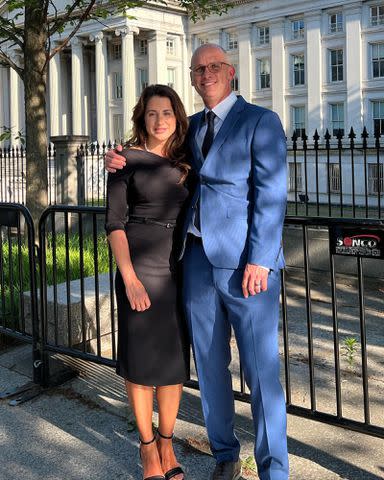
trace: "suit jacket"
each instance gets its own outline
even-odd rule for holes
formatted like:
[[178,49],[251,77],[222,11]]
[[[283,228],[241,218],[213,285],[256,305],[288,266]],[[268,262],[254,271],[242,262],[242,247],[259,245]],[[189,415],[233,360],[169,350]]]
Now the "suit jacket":
[[200,195],[200,221],[203,245],[207,258],[214,267],[235,269],[243,267],[247,263],[257,264],[273,269],[283,268],[284,264],[281,242],[283,225],[286,207],[287,186],[286,157],[286,138],[278,115],[267,109],[248,103],[240,96],[230,111],[216,136],[205,161],[195,139],[197,130],[201,127],[204,111],[191,116],[187,142],[191,152],[191,165],[197,175],[197,185],[186,214],[183,232],[184,248],[188,227]]

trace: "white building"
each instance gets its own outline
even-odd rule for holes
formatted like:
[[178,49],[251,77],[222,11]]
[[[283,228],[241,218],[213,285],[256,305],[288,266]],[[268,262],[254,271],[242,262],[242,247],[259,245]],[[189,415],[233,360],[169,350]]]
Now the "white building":
[[[105,141],[124,138],[129,134],[131,110],[144,86],[153,83],[167,83],[178,91],[189,113],[201,108],[201,100],[192,90],[189,80],[189,63],[192,51],[202,43],[212,42],[221,44],[228,52],[237,72],[233,88],[248,101],[273,109],[280,117],[289,138],[295,130],[298,135],[306,133],[311,141],[316,128],[322,137],[327,127],[333,136],[340,130],[347,136],[352,125],[359,141],[364,125],[372,136],[375,129],[384,134],[384,1],[372,0],[311,0],[238,0],[235,7],[223,16],[213,16],[193,24],[175,3],[169,2],[168,6],[152,5],[135,9],[131,12],[135,19],[113,16],[100,23],[91,21],[84,24],[68,47],[50,62],[48,98],[50,135],[79,134],[88,135],[91,141]],[[0,67],[0,125],[11,125],[15,131],[23,130],[22,85],[16,74],[8,68]],[[67,36],[66,32],[52,40],[53,48]],[[16,49],[12,54],[17,61],[19,55]]]

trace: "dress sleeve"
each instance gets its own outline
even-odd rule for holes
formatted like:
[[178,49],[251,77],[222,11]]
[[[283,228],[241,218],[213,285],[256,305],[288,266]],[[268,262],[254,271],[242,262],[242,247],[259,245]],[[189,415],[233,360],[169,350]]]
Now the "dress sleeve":
[[108,236],[114,230],[125,230],[125,226],[127,221],[128,205],[128,187],[130,178],[133,172],[127,170],[129,169],[125,168],[115,173],[109,173],[107,180],[107,199],[105,229]]

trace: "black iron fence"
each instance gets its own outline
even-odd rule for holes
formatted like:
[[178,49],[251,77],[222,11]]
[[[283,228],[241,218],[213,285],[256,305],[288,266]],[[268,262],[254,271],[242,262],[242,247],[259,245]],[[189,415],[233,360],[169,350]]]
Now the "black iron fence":
[[[304,134],[299,139],[295,133],[288,141],[288,199],[287,216],[319,216],[357,218],[382,218],[384,205],[384,175],[383,144],[379,133],[370,136],[365,128],[359,137],[351,128],[349,135],[343,136],[341,130],[337,135],[332,137],[327,130],[322,138],[316,131],[314,136],[310,138]],[[93,143],[89,145],[80,145],[77,154],[78,176],[80,186],[78,204],[101,206],[105,204],[106,174],[104,166],[105,152],[116,145]],[[25,184],[26,152],[20,147],[0,149],[0,201],[25,203]],[[49,204],[56,204],[57,177],[56,172],[55,151],[52,145],[48,152],[49,194]]]
[[[379,220],[363,220],[291,217],[286,219],[285,244],[288,266],[282,277],[282,314],[280,351],[288,412],[363,432],[384,438],[384,425],[382,419],[383,360],[384,354],[383,331],[382,327],[384,286],[383,279],[370,277],[375,268],[380,272],[383,260],[376,251],[375,240],[367,240],[367,234],[384,241],[384,222]],[[29,339],[38,337],[40,350],[37,359],[45,362],[41,367],[41,383],[49,383],[48,365],[45,359],[48,352],[57,352],[111,366],[115,366],[117,328],[114,289],[114,264],[103,228],[105,210],[101,207],[57,206],[47,208],[40,220],[39,231],[40,299],[41,315],[36,321],[36,311],[30,320],[23,320],[21,308],[11,330]],[[355,235],[344,237],[339,248],[361,246],[364,252],[367,244],[378,258],[363,258],[359,256],[341,256],[334,250],[341,240],[334,235],[341,229],[354,227],[362,234],[358,239]],[[249,402],[249,397],[236,348],[233,348],[232,368],[235,398]],[[2,246],[9,256],[8,238],[14,236],[17,245],[20,241],[20,230],[2,235]],[[24,291],[12,299],[17,305],[23,297],[24,315],[27,319],[29,292]],[[7,318],[3,309],[0,323],[3,332],[10,331]],[[37,320],[41,336],[26,334]],[[0,299],[6,294],[7,281],[0,279]],[[11,212],[16,207],[2,204],[0,212]],[[198,388],[197,377],[193,376],[188,386]],[[27,258],[33,258],[34,252],[30,240]],[[32,279],[35,272],[32,261],[29,273]],[[321,255],[326,259],[323,263],[318,259]],[[5,264],[4,253],[0,261]]]

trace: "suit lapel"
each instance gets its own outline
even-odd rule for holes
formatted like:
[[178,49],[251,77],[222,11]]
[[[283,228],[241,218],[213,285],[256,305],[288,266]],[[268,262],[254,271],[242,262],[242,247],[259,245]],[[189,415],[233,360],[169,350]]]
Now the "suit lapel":
[[245,107],[246,103],[244,99],[240,96],[237,101],[229,112],[216,136],[207,156],[204,161],[202,168],[202,170],[205,169],[211,157],[214,157],[218,150],[226,139],[230,132],[235,128],[236,124],[240,118],[241,114]]
[[201,124],[204,113],[204,109],[203,111],[196,114],[192,116],[190,122],[188,132],[188,141],[190,148],[192,152],[193,160],[196,171],[199,171],[204,161],[201,151],[197,144],[196,139],[196,134]]

